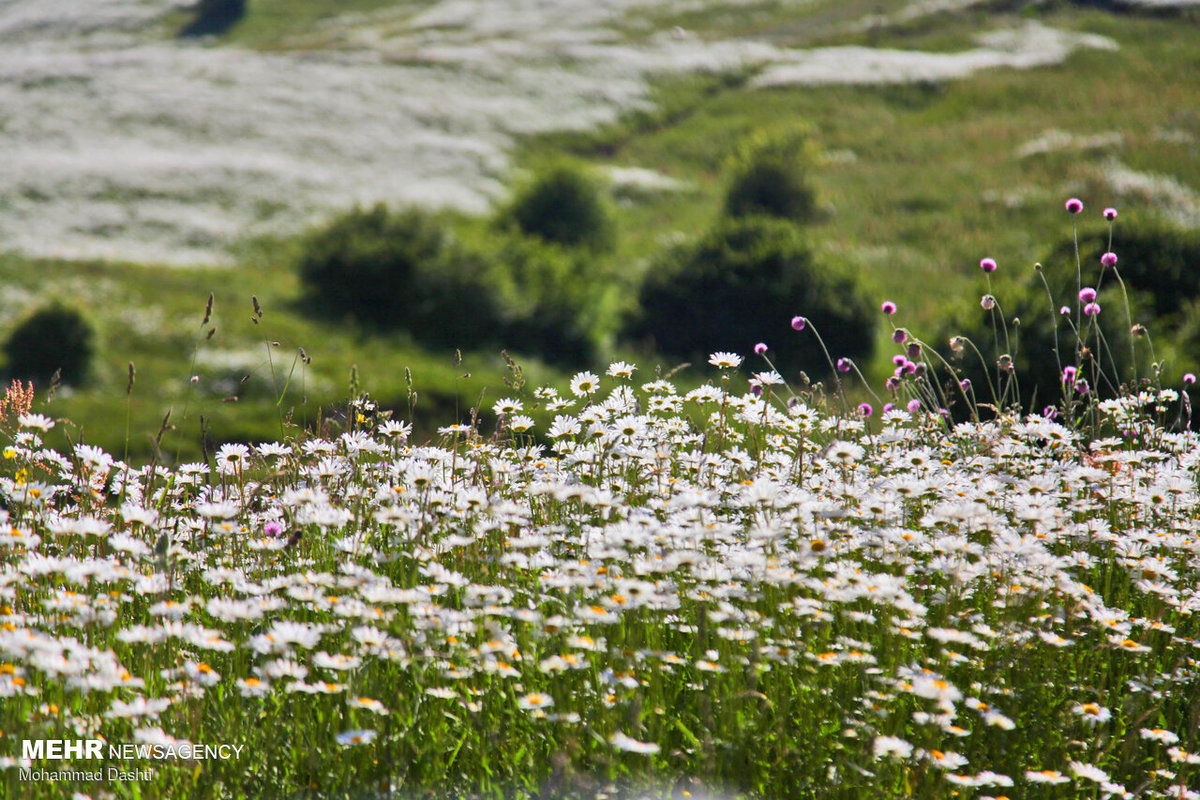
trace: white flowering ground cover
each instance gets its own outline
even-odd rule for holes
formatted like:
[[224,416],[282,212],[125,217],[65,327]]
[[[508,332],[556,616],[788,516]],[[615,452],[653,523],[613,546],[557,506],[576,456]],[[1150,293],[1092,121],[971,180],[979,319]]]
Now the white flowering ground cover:
[[[1199,797],[1196,611],[1200,606],[1196,433],[1165,430],[1157,406],[1179,398],[1173,390],[1148,391],[1094,405],[1101,428],[1007,412],[989,421],[954,424],[919,401],[873,424],[828,411],[814,394],[794,396],[767,370],[748,380],[734,354],[715,354],[710,384],[684,394],[619,362],[603,377],[581,372],[565,396],[545,388],[496,402],[499,425],[446,427],[436,445],[413,445],[409,427],[359,398],[350,429],[335,437],[222,447],[211,463],[134,467],[86,444],[60,454],[41,444],[53,420],[6,402],[0,585],[0,776],[3,797],[523,796],[600,796],[639,786],[679,796],[709,789],[779,798]],[[22,781],[20,771],[82,769],[82,762],[22,761],[22,740],[78,738],[126,744],[242,746],[236,760],[139,760],[114,766],[150,771],[140,781]],[[917,378],[905,376],[896,398],[919,397]]]
[[[356,204],[410,203],[483,213],[506,191],[511,152],[522,138],[538,132],[593,129],[651,105],[651,80],[665,76],[761,69],[754,86],[904,83],[959,79],[988,68],[1032,68],[1058,63],[1079,49],[1116,49],[1113,39],[1032,23],[1014,28],[980,28],[974,44],[957,53],[851,47],[793,48],[750,37],[701,36],[654,24],[652,17],[698,7],[692,0],[440,0],[401,2],[369,14],[342,14],[268,52],[172,38],[163,29],[166,17],[191,4],[183,0],[0,0],[0,250],[51,258],[91,258],[177,265],[231,264],[231,247],[246,236],[294,232]],[[942,11],[944,4],[894,2],[901,20],[913,20]],[[787,0],[776,4],[805,15],[811,2]],[[727,0],[710,6],[757,7],[762,3]]]

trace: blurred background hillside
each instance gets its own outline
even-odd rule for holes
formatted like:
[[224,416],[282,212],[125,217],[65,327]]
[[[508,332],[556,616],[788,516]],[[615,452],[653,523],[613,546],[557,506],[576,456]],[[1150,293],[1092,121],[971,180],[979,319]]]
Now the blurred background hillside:
[[[736,350],[758,371],[751,349],[762,340],[789,382],[830,373],[810,333],[790,329],[793,315],[810,317],[836,357],[853,357],[880,394],[897,349],[879,302],[899,304],[893,322],[941,347],[956,332],[1009,352],[1033,375],[1049,375],[1052,307],[1033,265],[1040,261],[1055,292],[1074,294],[1073,221],[1079,226],[1085,283],[1095,283],[1109,238],[1102,208],[1119,208],[1112,244],[1130,292],[1131,320],[1110,276],[1100,294],[1112,351],[1127,355],[1129,321],[1147,325],[1167,382],[1200,363],[1200,2],[972,2],[968,0],[222,0],[63,0],[52,4],[0,1],[0,370],[38,385],[38,410],[74,422],[55,431],[145,461],[158,445],[169,460],[198,459],[202,442],[273,439],[293,425],[343,421],[352,381],[428,436],[477,407],[487,426],[494,401],[542,382],[563,386],[583,368],[602,373],[612,358],[638,362],[642,378],[691,361],[682,384],[705,380],[708,352]],[[999,262],[990,288],[1026,337],[1003,346],[981,306],[984,256]],[[503,384],[513,376],[501,349],[523,367],[524,389]],[[1086,207],[1074,221],[1062,208],[1075,195]],[[55,369],[62,381],[45,404]]]

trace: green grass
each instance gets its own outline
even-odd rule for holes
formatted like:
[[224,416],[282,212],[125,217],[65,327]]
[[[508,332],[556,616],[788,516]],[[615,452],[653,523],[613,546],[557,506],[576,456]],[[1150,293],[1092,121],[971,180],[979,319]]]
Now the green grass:
[[[757,0],[753,2],[725,2],[714,0],[699,7],[689,5],[663,8],[651,7],[635,12],[617,28],[635,37],[659,34],[664,30],[679,26],[689,35],[705,38],[747,37],[765,40],[780,46],[811,46],[835,42],[848,36],[847,28],[857,28],[864,19],[900,11],[910,5],[902,0],[816,0],[802,4],[787,0]],[[868,37],[875,36],[877,28],[866,33]]]
[[[216,39],[221,43],[266,51],[293,49],[305,49],[331,45],[335,41],[322,26],[329,21],[345,15],[364,14],[397,8],[402,14],[409,9],[420,9],[421,0],[302,0],[249,0],[245,16]],[[183,29],[193,19],[190,15],[181,12],[171,15],[170,24],[164,26],[164,33],[171,35]]]
[[[201,456],[200,417],[204,415],[211,442],[276,440],[290,428],[283,423],[312,427],[321,419],[343,417],[352,369],[356,369],[361,389],[409,419],[406,366],[416,375],[413,417],[430,436],[434,427],[464,416],[482,398],[489,407],[506,369],[499,353],[467,353],[457,366],[454,352],[433,352],[414,344],[403,334],[371,335],[352,323],[313,318],[304,308],[285,242],[246,246],[237,268],[178,270],[128,264],[31,261],[11,256],[0,257],[0,281],[46,298],[53,296],[85,309],[96,327],[100,347],[87,383],[59,391],[44,412],[72,421],[54,434],[55,445],[70,439],[99,445],[121,457],[128,450],[131,461],[144,462],[154,455],[152,442],[168,409],[172,428],[164,434],[160,445],[168,459],[192,460]],[[532,378],[551,380],[558,374],[518,355]],[[215,296],[211,323],[201,325],[209,292]],[[253,323],[252,295],[258,297],[265,315]],[[135,388],[126,396],[129,361],[135,364]],[[297,362],[300,347],[312,358],[311,366]],[[221,353],[240,354],[231,361]]]

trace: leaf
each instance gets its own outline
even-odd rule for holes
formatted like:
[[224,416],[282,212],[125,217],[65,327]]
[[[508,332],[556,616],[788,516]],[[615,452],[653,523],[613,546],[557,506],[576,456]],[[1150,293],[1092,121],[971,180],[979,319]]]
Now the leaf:
[[692,747],[697,748],[701,746],[701,742],[680,719],[675,720],[675,726],[683,735],[688,744]]

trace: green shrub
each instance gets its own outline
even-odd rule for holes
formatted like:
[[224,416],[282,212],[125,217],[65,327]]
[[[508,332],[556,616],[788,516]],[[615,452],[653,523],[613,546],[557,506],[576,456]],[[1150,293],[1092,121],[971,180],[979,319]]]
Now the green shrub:
[[826,358],[812,332],[795,333],[789,326],[794,315],[807,317],[821,334],[834,359],[845,356],[865,361],[873,347],[875,316],[850,274],[830,265],[816,264],[801,230],[792,223],[768,217],[725,219],[698,241],[668,251],[651,270],[640,295],[640,317],[631,328],[634,335],[647,340],[662,353],[686,359],[705,359],[710,352],[735,348],[747,353],[758,340],[771,346],[776,365],[783,371],[802,369],[815,374],[828,370]]
[[615,227],[612,214],[595,181],[579,168],[571,165],[558,165],[546,171],[518,190],[512,202],[500,212],[498,220],[502,227],[514,227],[526,235],[568,247],[580,247],[599,252],[611,250],[615,243]]
[[246,12],[247,0],[199,0],[194,9],[195,17],[179,34],[185,37],[191,37],[222,34],[241,21]]
[[548,361],[559,363],[588,363],[606,348],[617,326],[615,299],[620,287],[591,254],[547,243],[535,238],[514,234],[501,237],[492,244],[485,257],[490,265],[488,285],[496,299],[503,325],[506,345],[522,351],[540,354]]
[[37,310],[20,322],[10,335],[4,347],[11,377],[48,383],[56,371],[60,371],[62,381],[67,384],[79,384],[85,379],[94,353],[94,332],[92,326],[79,311],[56,303]]
[[724,212],[731,217],[765,215],[798,222],[810,221],[816,216],[817,208],[815,194],[808,182],[808,173],[814,161],[814,146],[809,137],[809,129],[803,126],[761,132],[743,141],[729,162],[730,179],[725,195]]
[[356,209],[338,218],[308,238],[300,260],[299,271],[313,301],[322,311],[384,326],[402,326],[418,281],[418,273],[424,266],[441,262],[447,249],[447,238],[444,230],[425,214],[412,210],[392,215],[384,205],[380,204],[369,210]]
[[495,341],[497,316],[484,284],[485,265],[465,254],[443,225],[429,214],[413,209],[392,213],[382,203],[369,210],[355,209],[307,238],[298,268],[314,309],[327,316],[346,317],[384,329],[407,329],[417,340],[438,346],[475,347]]
[[369,210],[354,210],[307,237],[298,269],[314,310],[327,317],[352,319],[381,330],[407,330],[416,341],[435,347],[473,349],[496,346],[509,347],[562,363],[586,363],[603,348],[615,329],[615,284],[604,275],[591,252],[572,249],[514,232],[495,234],[468,248],[459,243],[442,224],[425,212],[410,210],[394,213],[381,204]]

